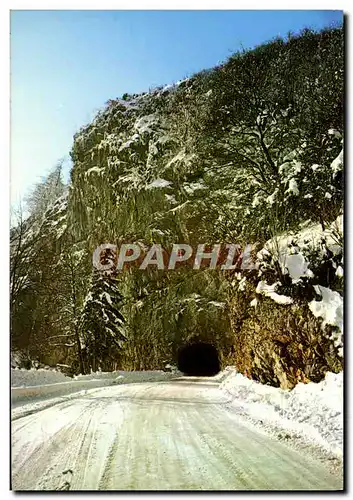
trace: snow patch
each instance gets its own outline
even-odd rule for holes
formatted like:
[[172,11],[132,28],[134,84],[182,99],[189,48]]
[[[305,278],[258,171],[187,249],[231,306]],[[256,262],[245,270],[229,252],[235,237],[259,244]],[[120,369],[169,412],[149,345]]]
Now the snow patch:
[[[265,255],[274,255],[280,264],[283,273],[290,275],[294,282],[299,280],[302,276],[312,278],[313,274],[309,267],[309,263],[304,254],[309,254],[315,251],[319,251],[323,259],[327,249],[335,255],[341,254],[343,250],[341,241],[343,234],[343,215],[340,215],[324,232],[320,224],[310,224],[298,232],[281,235],[271,239],[266,242],[263,249],[257,255],[258,259],[261,261]],[[292,243],[295,242],[295,247]]]
[[260,281],[257,286],[256,291],[256,293],[263,295],[270,298],[279,304],[289,304],[293,303],[293,298],[282,295],[277,294],[275,291],[277,287],[281,283],[277,282],[272,285],[267,285],[265,281]]
[[141,118],[137,119],[134,125],[135,130],[140,134],[148,133],[152,133],[153,131],[153,125],[157,124],[158,122],[158,118],[156,114],[149,114],[151,115],[142,116]]
[[336,172],[337,173],[343,169],[343,162],[344,158],[343,149],[342,149],[338,156],[332,161],[331,165],[331,169],[335,175]]
[[216,307],[224,309],[226,305],[226,303],[224,302],[213,301],[209,301],[208,304],[213,305],[215,307]]
[[207,187],[202,180],[201,182],[189,183],[184,183],[184,185],[183,186],[188,195],[189,194],[193,194],[194,192],[194,191],[206,189]]
[[293,280],[296,281],[305,276],[309,277],[313,277],[313,273],[308,267],[308,263],[305,258],[301,253],[291,255],[285,255],[281,263],[283,267],[288,273]]
[[309,304],[309,308],[315,317],[321,317],[323,320],[322,327],[324,328],[327,324],[338,328],[338,332],[332,332],[331,337],[333,339],[335,347],[338,347],[340,355],[342,355],[343,347],[343,297],[338,293],[320,285],[315,285],[314,287],[317,294],[321,295],[322,299],[321,301],[312,300]]
[[342,277],[344,276],[344,272],[342,267],[340,266],[338,266],[338,267],[335,274],[337,275],[335,276]]
[[155,179],[153,182],[146,186],[146,189],[161,188],[163,188],[171,185],[171,182],[164,179],[158,178],[159,179]]
[[289,180],[289,185],[287,191],[286,189],[286,193],[293,194],[294,196],[298,196],[299,195],[299,191],[298,186],[296,180],[292,178],[292,179]]

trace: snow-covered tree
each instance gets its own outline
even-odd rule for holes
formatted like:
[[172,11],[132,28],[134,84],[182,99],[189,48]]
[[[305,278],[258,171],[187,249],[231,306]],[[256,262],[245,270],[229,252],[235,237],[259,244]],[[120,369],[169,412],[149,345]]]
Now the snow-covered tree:
[[119,360],[121,349],[125,340],[124,327],[124,318],[120,311],[121,307],[121,295],[119,291],[117,278],[113,276],[103,276],[96,270],[93,271],[90,287],[83,304],[80,320],[80,336],[85,366],[86,371],[90,369],[96,372],[99,368],[106,369],[109,363],[113,363]]

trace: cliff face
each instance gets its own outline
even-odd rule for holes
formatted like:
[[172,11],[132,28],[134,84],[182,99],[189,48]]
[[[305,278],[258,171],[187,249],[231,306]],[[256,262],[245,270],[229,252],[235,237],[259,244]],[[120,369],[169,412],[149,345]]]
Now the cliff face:
[[[320,316],[312,313],[308,304],[320,296],[317,285],[342,293],[342,277],[335,271],[342,266],[342,233],[337,231],[338,247],[326,255],[327,233],[310,248],[288,243],[282,256],[296,255],[302,266],[295,276],[287,264],[274,248],[266,250],[272,259],[266,266],[258,253],[256,271],[244,271],[238,280],[235,273],[206,269],[197,271],[186,268],[168,272],[136,269],[103,277],[89,266],[94,249],[101,243],[139,242],[144,245],[161,244],[166,250],[174,243],[183,242],[191,245],[221,243],[256,244],[259,251],[275,235],[300,235],[304,227],[319,227],[321,231],[329,230],[343,209],[342,161],[343,137],[343,29],[337,28],[319,33],[305,32],[286,41],[278,39],[247,52],[236,54],[222,65],[171,85],[138,95],[127,95],[110,101],[91,123],[76,134],[71,154],[73,165],[65,214],[56,225],[62,230],[57,239],[64,242],[57,251],[70,258],[72,265],[81,268],[79,292],[74,294],[75,305],[72,322],[81,369],[112,368],[156,369],[176,360],[179,347],[191,341],[209,341],[217,347],[222,364],[235,362],[240,370],[265,382],[292,386],[302,377],[320,379],[327,369],[339,370],[341,363],[337,348],[327,337],[339,326],[326,322],[326,336],[322,333]],[[272,294],[276,293],[290,298],[276,305]],[[276,291],[264,293],[265,287],[278,283]],[[257,298],[263,304],[256,308],[249,304]]]

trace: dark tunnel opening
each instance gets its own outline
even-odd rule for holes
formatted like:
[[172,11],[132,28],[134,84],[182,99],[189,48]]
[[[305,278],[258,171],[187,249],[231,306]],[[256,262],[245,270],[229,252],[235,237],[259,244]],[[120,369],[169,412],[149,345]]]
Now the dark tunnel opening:
[[200,343],[189,344],[180,348],[178,355],[178,369],[186,375],[191,376],[211,376],[217,374],[220,370],[220,364],[217,349],[211,344],[199,342]]

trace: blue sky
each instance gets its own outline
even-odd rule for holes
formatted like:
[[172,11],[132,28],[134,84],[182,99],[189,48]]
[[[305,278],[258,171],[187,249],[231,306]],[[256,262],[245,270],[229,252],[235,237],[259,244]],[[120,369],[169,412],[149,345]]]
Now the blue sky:
[[[11,202],[16,203],[25,196],[31,186],[50,170],[60,158],[68,158],[74,133],[93,118],[95,113],[108,99],[134,92],[145,91],[154,86],[171,83],[223,61],[242,46],[252,47],[279,35],[285,37],[288,31],[296,32],[307,26],[317,29],[342,21],[342,11],[273,11],[12,11],[11,16]],[[66,176],[70,167],[67,161]]]

